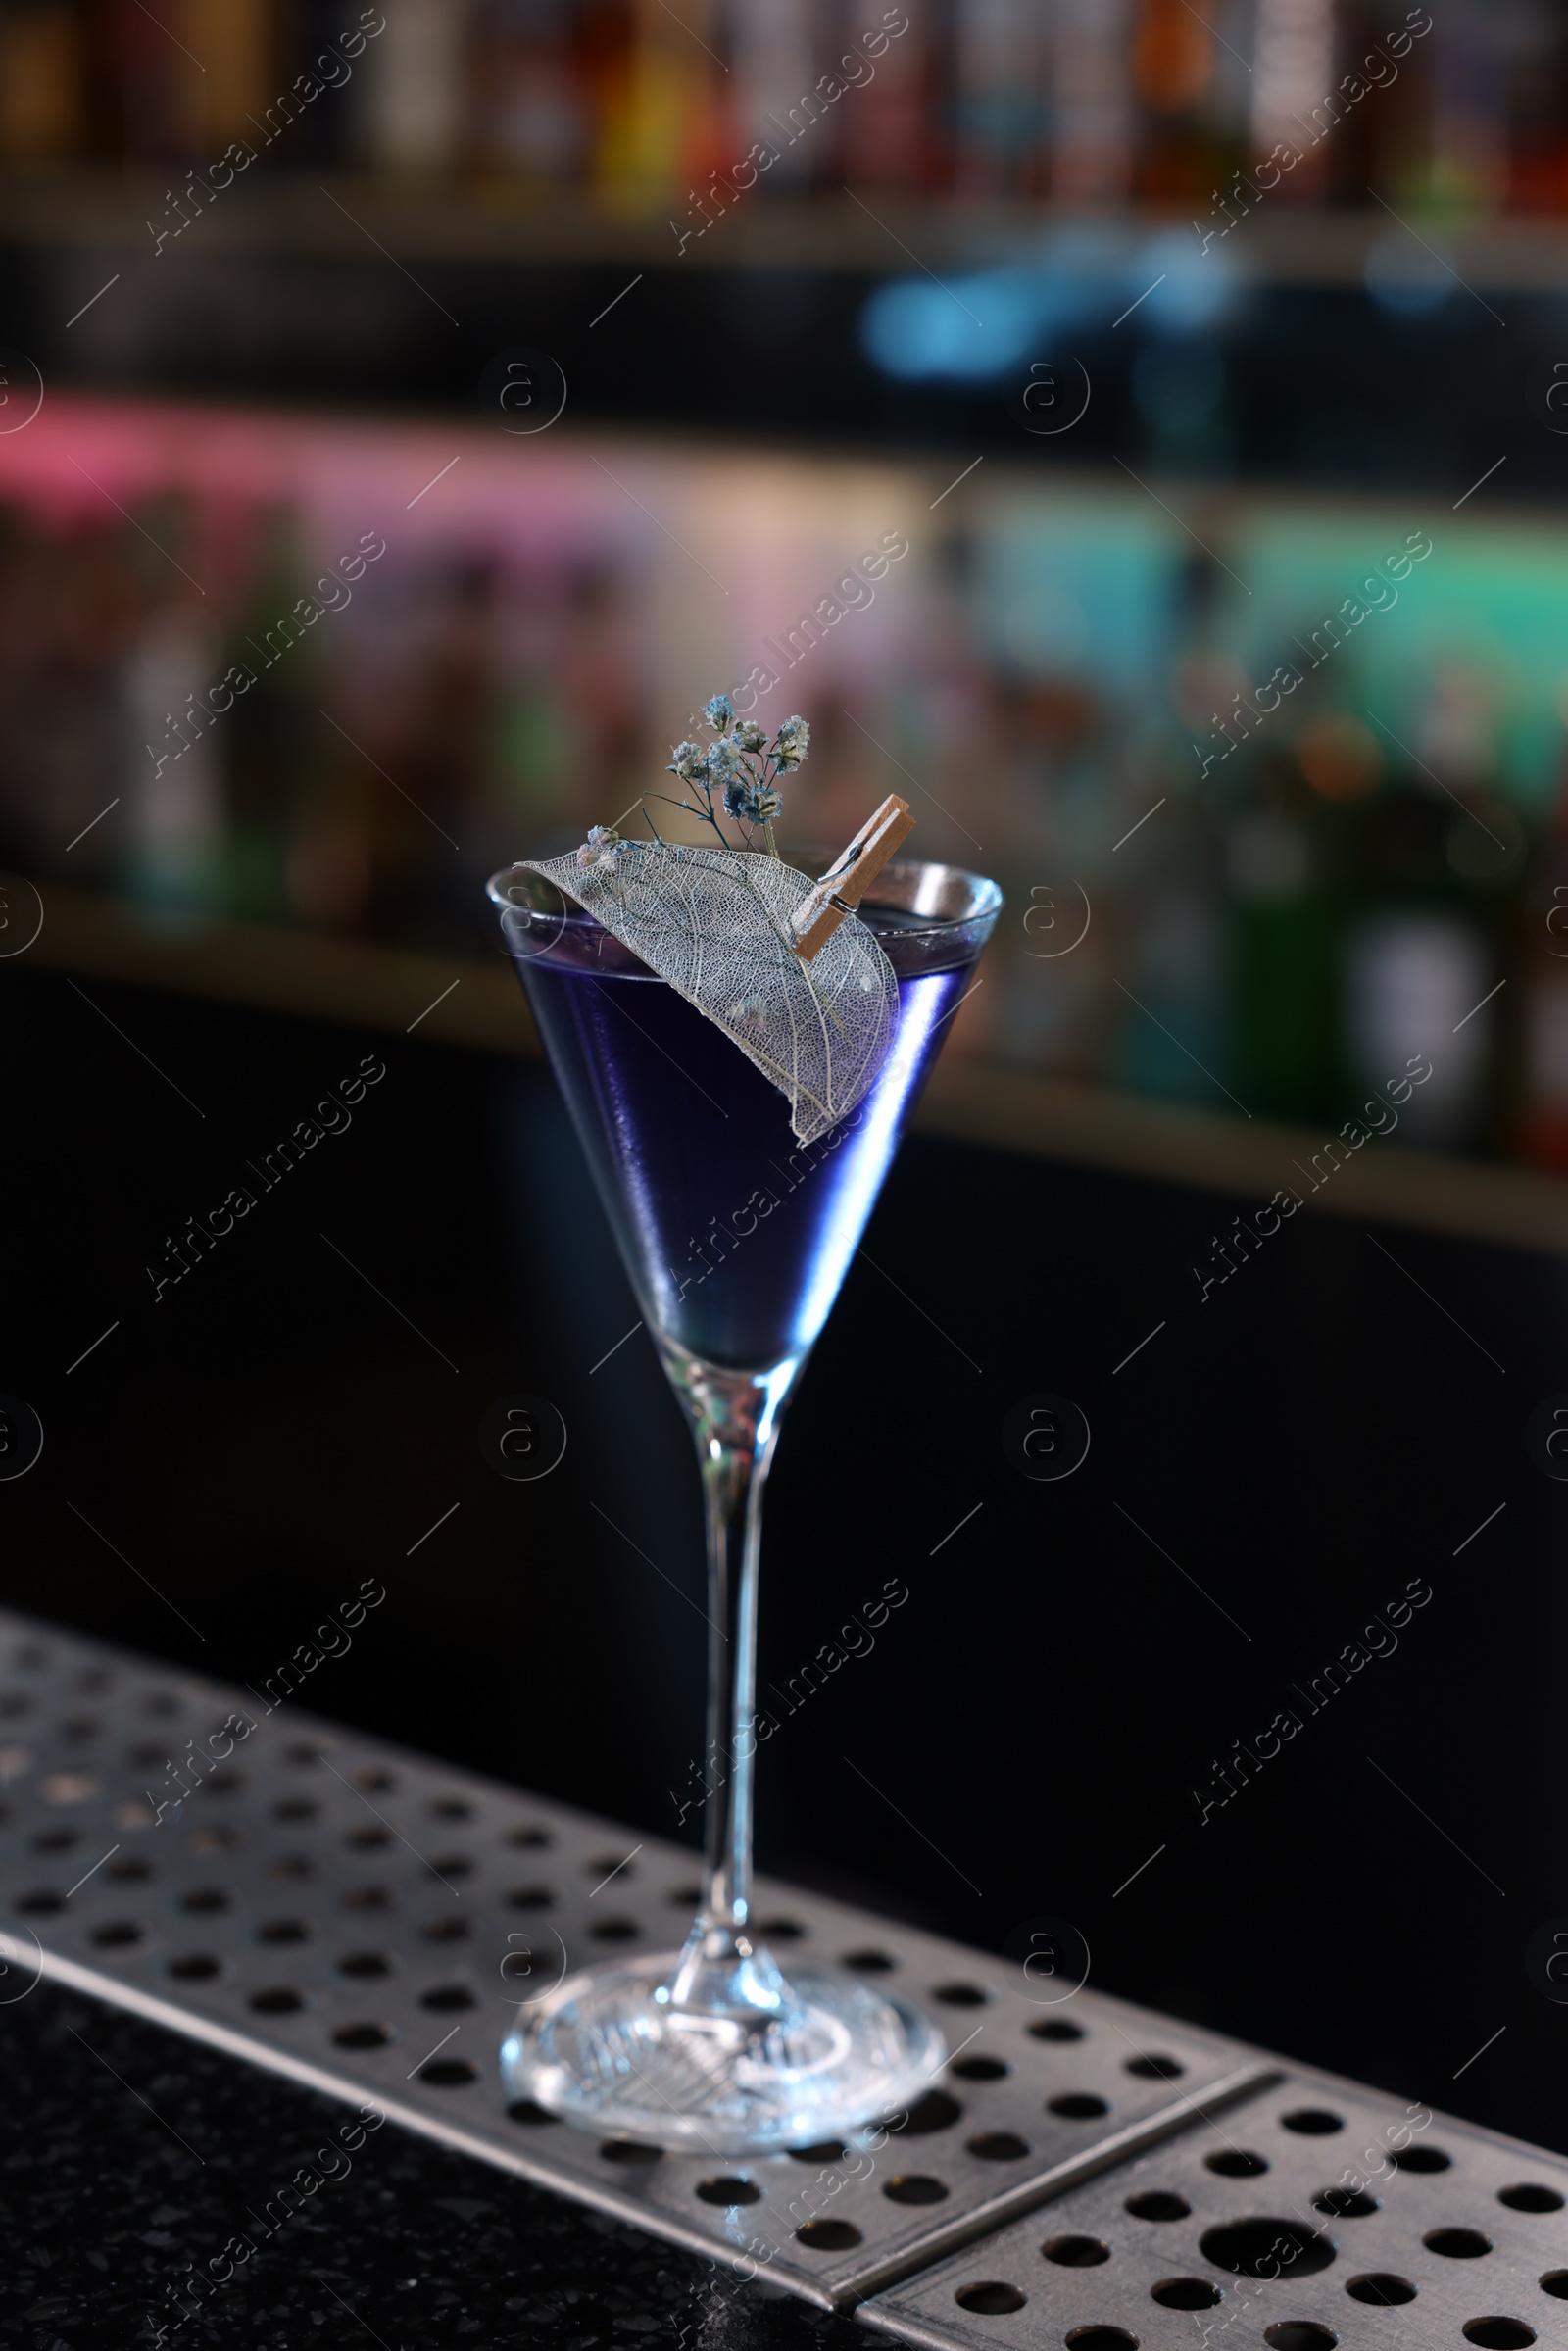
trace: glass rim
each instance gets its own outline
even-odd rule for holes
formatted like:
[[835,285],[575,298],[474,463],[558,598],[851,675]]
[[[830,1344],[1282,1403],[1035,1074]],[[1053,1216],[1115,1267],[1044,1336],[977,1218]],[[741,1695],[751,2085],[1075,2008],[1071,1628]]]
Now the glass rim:
[[[908,877],[918,892],[933,875],[937,894],[958,885],[967,893],[967,903],[958,912],[939,912],[938,918],[922,924],[920,936],[927,941],[960,933],[978,921],[996,916],[1003,904],[1003,891],[995,880],[939,858],[923,859],[894,857],[882,868],[869,887],[868,899],[856,911],[874,935],[879,930],[874,918],[878,891]],[[529,881],[557,890],[564,905],[564,922],[603,927],[588,909],[528,863],[518,859],[489,875],[485,887],[487,897],[500,911],[523,911],[510,893],[514,880],[527,875]],[[907,900],[896,899],[891,904],[910,905],[910,911],[922,911]],[[786,853],[781,861],[794,866],[794,858]],[[824,854],[823,864],[831,863],[834,853]],[[677,844],[681,847],[705,847],[709,844]]]

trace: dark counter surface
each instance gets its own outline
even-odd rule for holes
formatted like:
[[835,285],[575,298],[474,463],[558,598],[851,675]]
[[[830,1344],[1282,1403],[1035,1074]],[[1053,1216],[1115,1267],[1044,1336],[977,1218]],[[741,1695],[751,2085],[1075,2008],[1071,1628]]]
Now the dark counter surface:
[[[702,2351],[865,2350],[864,2330],[698,2259],[387,2124],[352,2154],[318,2164],[355,2111],[122,2013],[43,1984],[0,2011],[0,2068],[6,2086],[0,2206],[8,2256],[0,2288],[0,2342],[32,2351],[126,2351],[156,2343],[287,2348],[380,2343],[385,2351],[431,2351],[452,2344],[598,2351],[601,2345],[702,2346]],[[260,2246],[254,2258],[181,2322],[169,2289],[242,2233]],[[338,2173],[264,2244],[257,2216],[305,2166]]]

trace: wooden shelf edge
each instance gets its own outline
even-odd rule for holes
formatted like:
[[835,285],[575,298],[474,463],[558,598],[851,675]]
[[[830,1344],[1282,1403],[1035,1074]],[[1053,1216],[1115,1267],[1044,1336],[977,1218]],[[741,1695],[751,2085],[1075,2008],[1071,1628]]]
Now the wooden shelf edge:
[[1568,1184],[1544,1172],[1485,1164],[1374,1141],[1324,1175],[1324,1133],[1172,1106],[956,1056],[937,1064],[916,1120],[925,1130],[971,1142],[1228,1195],[1259,1207],[1288,1187],[1313,1211],[1367,1222],[1392,1223],[1511,1246],[1568,1253]]
[[95,894],[47,883],[39,887],[44,908],[43,928],[24,959],[70,973],[160,988],[269,1009],[493,1051],[539,1053],[539,1043],[520,989],[498,948],[495,967],[436,954],[289,932],[259,924],[192,917],[153,916]]
[[[633,203],[577,188],[535,189],[331,171],[272,170],[239,181],[209,209],[190,249],[223,257],[362,255],[368,234],[397,253],[431,263],[610,268],[742,268],[905,274],[911,248],[954,269],[1041,265],[1057,233],[1093,229],[1103,240],[1109,269],[1122,265],[1155,237],[1196,238],[1190,209],[1077,211],[1044,201],[943,198],[883,191],[873,219],[845,194],[744,196],[706,232],[681,246],[669,215],[691,221],[684,197]],[[146,220],[167,221],[167,170],[96,168],[0,172],[7,243],[156,260]],[[1215,249],[1244,280],[1298,286],[1362,286],[1366,252],[1389,231],[1388,215],[1376,209],[1282,203],[1249,218]],[[1465,279],[1501,291],[1555,291],[1568,282],[1564,220],[1555,215],[1507,215],[1442,221],[1422,213],[1419,228],[1450,249]],[[323,185],[337,192],[342,212],[324,200]]]
[[[1327,1139],[1314,1131],[1166,1105],[952,1054],[937,1065],[915,1117],[917,1129],[973,1144],[1226,1195],[1258,1206],[1288,1186],[1315,1212],[1568,1254],[1568,1184],[1543,1172],[1487,1165],[1373,1142],[1326,1178],[1311,1164]],[[423,952],[317,937],[233,921],[154,919],[97,894],[44,884],[44,926],[24,960],[74,975],[151,987],[492,1052],[539,1056],[540,1043],[514,976],[498,955],[495,967]]]

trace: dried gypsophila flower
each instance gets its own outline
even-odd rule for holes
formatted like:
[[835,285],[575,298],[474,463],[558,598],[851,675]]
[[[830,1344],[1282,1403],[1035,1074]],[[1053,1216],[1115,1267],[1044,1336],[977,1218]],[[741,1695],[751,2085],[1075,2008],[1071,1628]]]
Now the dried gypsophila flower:
[[797,713],[785,720],[774,740],[771,756],[779,769],[789,770],[799,766],[808,755],[809,740],[809,723]]
[[726,783],[723,806],[731,817],[753,826],[770,824],[780,813],[783,804],[781,795],[769,786],[761,785],[749,776],[735,777]]
[[615,830],[596,824],[590,827],[586,842],[575,852],[576,864],[585,869],[601,868],[612,864],[625,845]]
[[710,755],[689,738],[673,747],[671,759],[666,770],[684,782],[699,784],[707,781]]

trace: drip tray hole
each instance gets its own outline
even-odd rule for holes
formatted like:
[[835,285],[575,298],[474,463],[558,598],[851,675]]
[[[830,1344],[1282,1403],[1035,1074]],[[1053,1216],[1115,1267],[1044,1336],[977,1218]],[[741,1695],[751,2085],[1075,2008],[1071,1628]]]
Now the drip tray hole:
[[1411,2281],[1396,2274],[1384,2273],[1371,2273],[1357,2276],[1347,2281],[1346,2292],[1359,2302],[1376,2306],[1399,2306],[1415,2299],[1417,2289]]
[[1212,2308],[1221,2301],[1221,2289],[1206,2279],[1184,2277],[1177,2277],[1162,2280],[1151,2288],[1152,2298],[1165,2308],[1189,2312]]
[[[1027,2297],[1020,2289],[1003,2281],[979,2281],[957,2290],[956,2299],[961,2308],[981,2315],[1001,2315],[1015,2312],[1025,2306]],[[1136,2338],[1117,2334],[1116,2351]],[[1100,2351],[1099,2345],[1086,2345],[1083,2351]],[[1093,2329],[1079,2329],[1079,2335],[1098,2332]],[[1075,2338],[1068,2336],[1069,2344]]]
[[1258,2218],[1218,2225],[1206,2230],[1200,2241],[1202,2255],[1216,2267],[1242,2276],[1268,2280],[1311,2276],[1327,2268],[1335,2259],[1335,2247],[1325,2234],[1307,2229],[1295,2220]]
[[1170,2191],[1150,2191],[1128,2198],[1125,2209],[1133,2216],[1150,2222],[1168,2223],[1185,2218],[1191,2213],[1191,2206],[1185,2198]]
[[1462,2227],[1446,2227],[1429,2231],[1422,2240],[1428,2249],[1444,2257],[1454,2259],[1475,2259],[1492,2252],[1492,2241],[1479,2230]]
[[1499,2189],[1497,2200],[1511,2209],[1538,2214],[1562,2210],[1564,2203],[1564,2196],[1554,2189],[1539,2183],[1519,2183]]
[[796,2240],[810,2250],[821,2253],[849,2251],[862,2242],[861,2231],[851,2223],[838,2220],[816,2219],[805,2223],[795,2230]]

